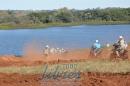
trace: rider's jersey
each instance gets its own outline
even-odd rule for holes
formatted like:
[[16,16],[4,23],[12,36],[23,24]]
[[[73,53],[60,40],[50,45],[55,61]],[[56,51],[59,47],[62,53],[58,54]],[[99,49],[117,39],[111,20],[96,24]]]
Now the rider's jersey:
[[121,39],[123,40],[119,40],[118,42],[120,45],[121,49],[126,49],[127,48],[127,44],[125,40]]
[[94,43],[94,48],[98,49],[101,48],[101,44],[99,43]]

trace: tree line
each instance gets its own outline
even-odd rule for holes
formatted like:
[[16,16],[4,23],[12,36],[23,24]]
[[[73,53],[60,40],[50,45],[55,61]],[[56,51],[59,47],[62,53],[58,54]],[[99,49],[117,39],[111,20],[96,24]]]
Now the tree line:
[[81,22],[98,21],[126,21],[130,22],[130,8],[108,8],[100,9],[102,8],[89,9],[81,10],[71,9],[67,9],[65,6],[64,8],[52,10],[34,10],[36,11],[30,10],[0,10],[0,24],[40,24],[53,23],[57,22],[57,23],[61,22],[59,23],[66,23]]

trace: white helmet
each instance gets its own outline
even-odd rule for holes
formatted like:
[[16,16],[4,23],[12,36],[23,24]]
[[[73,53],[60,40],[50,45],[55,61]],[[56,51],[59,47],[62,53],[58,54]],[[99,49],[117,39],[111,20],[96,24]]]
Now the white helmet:
[[55,48],[58,50],[59,50],[59,48]]
[[47,48],[49,48],[49,45],[44,46]]
[[124,36],[119,36],[120,39],[124,38],[122,37]]
[[100,40],[96,40],[96,43],[100,42],[98,41]]

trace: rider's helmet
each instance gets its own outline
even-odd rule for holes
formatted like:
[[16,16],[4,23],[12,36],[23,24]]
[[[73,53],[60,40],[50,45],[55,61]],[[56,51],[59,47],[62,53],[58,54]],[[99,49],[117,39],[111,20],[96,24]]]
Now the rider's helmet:
[[96,43],[100,42],[98,41],[100,40],[96,40]]
[[59,50],[59,48],[55,48],[58,50]]
[[123,39],[123,36],[119,36],[119,39]]
[[49,45],[46,45],[45,48],[49,48]]

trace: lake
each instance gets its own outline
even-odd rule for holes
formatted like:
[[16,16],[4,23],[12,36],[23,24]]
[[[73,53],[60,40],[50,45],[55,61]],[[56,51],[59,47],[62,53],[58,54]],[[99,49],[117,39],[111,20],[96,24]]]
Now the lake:
[[98,39],[101,43],[103,45],[107,43],[113,43],[117,40],[119,35],[123,35],[128,43],[129,41],[130,43],[130,25],[82,25],[80,26],[62,27],[52,27],[44,29],[41,28],[37,29],[27,29],[9,30],[0,30],[0,55],[9,54],[22,55],[23,53],[23,49],[24,49],[26,45],[33,43],[37,44],[41,49],[47,44],[51,46],[52,47],[57,47],[69,49],[84,48],[89,48],[96,39]]

